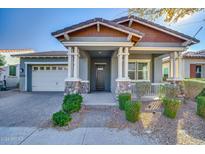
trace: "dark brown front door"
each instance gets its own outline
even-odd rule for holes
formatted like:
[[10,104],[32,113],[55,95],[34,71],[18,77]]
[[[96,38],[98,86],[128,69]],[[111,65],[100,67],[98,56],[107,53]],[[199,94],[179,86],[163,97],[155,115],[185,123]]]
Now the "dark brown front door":
[[99,91],[104,91],[105,89],[105,69],[104,65],[97,65],[96,68],[96,90]]

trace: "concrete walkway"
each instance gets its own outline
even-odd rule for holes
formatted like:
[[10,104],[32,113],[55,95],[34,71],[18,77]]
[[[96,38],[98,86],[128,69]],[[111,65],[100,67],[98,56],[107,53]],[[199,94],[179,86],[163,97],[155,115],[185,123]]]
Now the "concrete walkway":
[[39,145],[52,144],[56,144],[83,145],[81,144],[90,145],[95,145],[106,144],[110,145],[123,144],[130,144],[134,145],[135,144],[139,145],[144,144],[157,144],[156,141],[151,140],[147,137],[136,136],[131,134],[129,130],[127,129],[120,130],[115,128],[104,128],[106,127],[98,128],[100,127],[96,128],[91,127],[87,128],[79,128],[71,130],[59,130],[55,128],[44,128],[24,127],[0,127],[0,144],[23,144],[28,145],[32,144]]
[[83,95],[84,99],[84,104],[87,105],[108,105],[115,106],[117,103],[114,95],[110,92],[91,92],[93,93],[85,94]]

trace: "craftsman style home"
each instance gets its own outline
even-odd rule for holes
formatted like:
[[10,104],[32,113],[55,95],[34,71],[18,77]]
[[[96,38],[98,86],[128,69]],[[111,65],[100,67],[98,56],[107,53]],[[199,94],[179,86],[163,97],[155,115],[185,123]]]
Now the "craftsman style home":
[[[65,91],[65,93],[78,92],[84,93],[96,91],[110,91],[114,93],[129,91],[131,83],[143,81],[149,81],[152,83],[161,83],[163,77],[162,68],[163,58],[169,55],[170,59],[169,80],[180,80],[183,78],[180,73],[176,74],[177,71],[181,73],[184,69],[181,64],[182,52],[184,51],[190,46],[199,42],[197,39],[157,24],[135,16],[127,16],[112,20],[108,20],[100,18],[97,18],[82,22],[62,29],[52,33],[52,36],[56,38],[65,47],[66,51],[59,51],[39,52],[20,55],[21,61],[20,66],[21,70],[20,75],[20,89],[23,91]],[[177,66],[175,59],[179,59]]]

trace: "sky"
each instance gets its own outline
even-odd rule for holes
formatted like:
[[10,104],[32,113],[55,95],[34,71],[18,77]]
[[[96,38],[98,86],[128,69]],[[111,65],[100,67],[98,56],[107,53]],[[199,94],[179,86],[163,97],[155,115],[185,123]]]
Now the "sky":
[[[50,34],[55,31],[92,18],[99,17],[107,19],[112,19],[127,15],[127,9],[119,9],[114,9],[0,9],[0,49],[33,49],[40,52],[42,51],[59,50],[66,50],[56,39]],[[156,22],[178,31],[184,33],[188,35],[193,36],[202,25],[204,27],[196,37],[196,38],[200,40],[201,42],[195,45],[191,46],[189,50],[197,51],[200,50],[205,49],[205,21],[205,16],[205,12],[201,12],[191,16],[188,16],[174,24],[170,24],[164,23],[162,19],[157,20]]]

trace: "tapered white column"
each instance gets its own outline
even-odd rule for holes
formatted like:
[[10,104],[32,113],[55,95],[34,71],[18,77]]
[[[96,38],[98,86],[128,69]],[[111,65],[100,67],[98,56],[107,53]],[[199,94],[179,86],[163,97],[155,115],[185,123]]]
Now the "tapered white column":
[[123,53],[123,49],[121,46],[118,51],[118,79],[122,79],[122,59]]
[[181,79],[183,78],[183,66],[182,57],[182,53],[180,52],[178,52],[178,78]]
[[124,75],[125,79],[128,79],[128,61],[129,51],[128,47],[125,47],[124,50]]
[[174,52],[173,61],[173,78],[176,79],[176,56],[177,52]]
[[169,70],[169,78],[173,78],[173,53],[170,53],[170,57]]
[[74,79],[79,79],[79,51],[77,47],[74,47]]
[[68,78],[69,80],[72,76],[72,49],[70,46],[68,49]]

